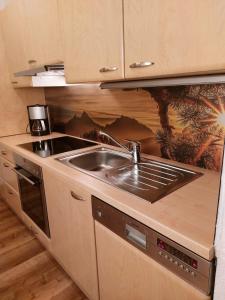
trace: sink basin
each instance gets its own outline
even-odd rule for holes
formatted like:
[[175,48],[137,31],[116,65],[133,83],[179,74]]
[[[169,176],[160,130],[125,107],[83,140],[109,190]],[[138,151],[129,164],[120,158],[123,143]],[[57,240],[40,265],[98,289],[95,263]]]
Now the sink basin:
[[90,172],[103,172],[107,170],[114,169],[126,165],[131,164],[131,161],[130,156],[126,155],[121,152],[119,152],[104,148],[99,148],[94,150],[79,154],[71,156],[72,157],[69,156],[59,159],[62,162],[72,167],[76,167]]
[[99,179],[112,185],[135,195],[152,203],[160,199],[169,194],[202,175],[203,174],[194,171],[153,160],[142,159],[140,163],[136,164],[133,163],[130,155],[125,153],[101,147],[87,152],[63,157],[56,159],[68,166],[82,171]]

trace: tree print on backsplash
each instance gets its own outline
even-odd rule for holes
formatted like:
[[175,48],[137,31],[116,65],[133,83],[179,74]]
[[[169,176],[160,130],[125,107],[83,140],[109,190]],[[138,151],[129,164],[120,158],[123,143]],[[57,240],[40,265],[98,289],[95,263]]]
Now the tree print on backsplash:
[[50,89],[47,96],[47,103],[50,107],[50,112],[55,131],[63,132],[74,136],[78,136],[98,141],[98,131],[103,130],[122,142],[127,139],[140,141],[142,153],[148,154],[216,171],[220,171],[222,164],[222,158],[225,134],[225,84],[214,84],[212,85],[200,85],[169,87],[161,87],[127,90],[102,90],[92,85],[84,88],[80,86],[64,88]]
[[[157,103],[160,119],[161,127],[156,134],[156,138],[159,143],[162,157],[205,168],[216,170],[220,170],[225,136],[225,85],[216,85],[182,86],[177,87],[159,88],[154,88],[146,89]],[[170,107],[176,112],[178,122],[183,131],[177,131],[174,127],[170,125],[169,112]]]

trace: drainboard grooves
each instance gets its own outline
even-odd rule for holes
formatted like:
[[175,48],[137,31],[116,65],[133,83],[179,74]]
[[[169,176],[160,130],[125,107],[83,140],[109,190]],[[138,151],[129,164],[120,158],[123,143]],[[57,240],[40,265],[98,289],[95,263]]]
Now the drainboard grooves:
[[[145,166],[142,166],[142,167],[152,171],[166,175],[177,178],[178,176],[176,174],[172,174],[164,171],[162,170],[156,170],[156,169]],[[177,172],[175,173],[177,173],[182,176],[182,174]]]
[[153,182],[160,184],[165,186],[169,184],[167,183],[165,183],[152,179],[139,174],[139,177]]
[[[132,191],[134,188],[134,186],[133,185],[126,182],[123,182],[123,184],[129,186],[131,189]],[[147,190],[139,187],[137,187],[135,188],[143,191],[145,191]]]
[[157,188],[159,187],[149,184],[151,183],[148,183],[142,180],[138,179],[135,180],[134,178],[130,178],[128,179],[127,180],[127,181],[131,181],[136,188],[138,188],[142,186],[142,185],[147,187],[148,188],[144,188],[147,190],[151,188],[159,189]]
[[[140,168],[139,172],[142,173],[150,175],[150,176],[163,179],[163,180],[172,182],[176,180],[168,178],[161,176],[157,175],[153,173],[151,173],[144,171],[141,169]],[[166,184],[168,184],[167,182]]]
[[159,165],[154,165],[154,163],[144,163],[146,162],[135,165],[130,165],[121,167],[116,170],[112,171],[111,176],[109,175],[108,179],[116,186],[126,190],[130,192],[151,202],[153,202],[161,198],[182,186],[186,183],[192,180],[196,177],[201,175],[199,173],[195,173],[184,169],[175,170],[166,165],[165,166]]

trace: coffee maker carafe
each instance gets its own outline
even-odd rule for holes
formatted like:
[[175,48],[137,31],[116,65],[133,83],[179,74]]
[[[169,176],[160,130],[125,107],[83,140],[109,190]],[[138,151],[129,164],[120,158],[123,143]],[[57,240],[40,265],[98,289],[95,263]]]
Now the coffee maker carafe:
[[30,132],[32,136],[41,136],[46,135],[50,133],[50,126],[49,113],[48,106],[46,105],[41,105],[37,104],[35,105],[27,106],[28,114],[29,118]]

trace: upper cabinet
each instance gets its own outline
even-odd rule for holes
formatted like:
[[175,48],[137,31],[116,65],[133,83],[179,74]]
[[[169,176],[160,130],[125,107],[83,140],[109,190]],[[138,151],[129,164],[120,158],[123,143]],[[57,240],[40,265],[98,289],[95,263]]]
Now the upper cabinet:
[[[225,68],[225,29],[225,0],[191,0],[187,1],[174,0],[24,0],[10,0],[1,14],[2,18],[1,22],[11,74],[17,72],[47,64],[51,64],[65,62],[65,76],[68,83],[111,81],[116,80],[175,76],[193,74],[224,72]],[[14,86],[21,85],[17,80]]]
[[225,35],[225,1],[221,0],[191,0],[187,1],[173,0],[124,0],[124,29],[125,51],[125,78],[155,77],[207,72],[208,73],[219,72],[225,70]]
[[66,0],[68,1],[60,0],[60,10],[62,19],[62,23],[64,43],[64,56],[66,81],[69,83],[95,81],[102,81],[124,79],[123,40],[123,19],[122,0]]
[[61,31],[58,7],[58,0],[11,0],[1,14],[1,20],[4,40],[6,48],[6,53],[11,74],[31,68],[38,67],[42,65],[63,62],[61,35]]
[[28,65],[26,52],[27,50],[25,45],[26,39],[25,33],[26,23],[23,14],[24,14],[22,2],[21,0],[13,0],[9,1],[5,8],[1,13],[1,24],[3,36],[3,40],[5,45],[5,51],[7,56],[7,60],[10,71],[11,76],[13,79],[13,73],[27,69]]
[[24,7],[24,15],[26,22],[26,35],[27,59],[29,65],[34,65],[38,66],[46,64],[63,63],[61,30],[60,23],[58,7],[58,0],[22,0]]
[[[192,0],[188,1],[172,0],[72,0],[66,1],[60,0],[60,13],[62,17],[65,57],[65,70],[66,78],[69,83],[129,79],[168,76],[177,76],[187,74],[193,74],[221,72],[225,70],[225,57],[220,54],[225,52],[225,33],[223,29],[225,24],[225,2],[221,0]],[[124,41],[124,58],[123,55],[123,39]]]

